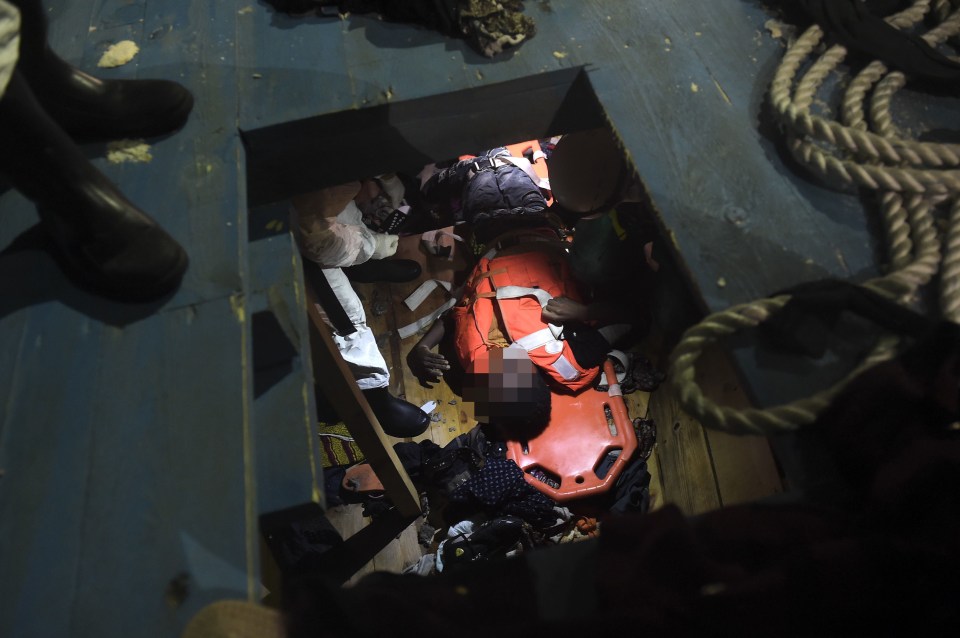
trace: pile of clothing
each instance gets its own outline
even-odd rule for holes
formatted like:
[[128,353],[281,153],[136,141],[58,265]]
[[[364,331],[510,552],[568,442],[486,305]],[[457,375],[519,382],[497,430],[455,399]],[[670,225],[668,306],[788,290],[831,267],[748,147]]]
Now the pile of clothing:
[[[432,550],[406,572],[427,575],[459,567],[467,563],[516,555],[535,547],[564,543],[597,536],[599,524],[587,514],[579,516],[566,507],[562,507],[528,482],[519,466],[506,456],[506,444],[489,436],[483,425],[478,425],[468,433],[458,436],[442,448],[429,440],[396,443],[393,449],[414,483],[426,496],[431,511],[439,512],[446,533],[420,540]],[[655,427],[652,421],[639,419],[636,425],[642,446],[602,503],[592,502],[588,514],[595,514],[597,509],[616,514],[647,512],[650,502],[649,485],[651,477],[646,464],[655,442]],[[337,492],[327,496],[328,502],[364,502],[366,514],[376,516],[392,506],[381,491],[370,496],[344,493],[339,484],[331,485]],[[332,468],[328,473],[343,478],[343,468]]]
[[523,0],[413,0],[402,2],[390,0],[267,0],[278,10],[293,15],[313,14],[316,10],[323,14],[332,13],[340,15],[374,13],[380,15],[384,20],[416,24],[439,32],[447,36],[465,39],[475,50],[487,57],[492,57],[534,36],[537,30],[533,19],[523,14]]

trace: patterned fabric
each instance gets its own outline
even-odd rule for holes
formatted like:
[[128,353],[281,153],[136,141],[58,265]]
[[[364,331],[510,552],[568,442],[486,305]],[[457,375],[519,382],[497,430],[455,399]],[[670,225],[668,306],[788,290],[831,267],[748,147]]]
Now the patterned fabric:
[[526,482],[523,472],[513,460],[488,458],[485,465],[462,486],[451,494],[451,501],[455,503],[471,503],[483,505],[493,516],[516,515],[540,530],[557,524],[557,516],[554,510],[555,503]]
[[321,445],[321,460],[322,466],[328,468],[356,464],[365,458],[359,447],[354,441],[346,425],[342,421],[334,424],[318,423],[318,429]]

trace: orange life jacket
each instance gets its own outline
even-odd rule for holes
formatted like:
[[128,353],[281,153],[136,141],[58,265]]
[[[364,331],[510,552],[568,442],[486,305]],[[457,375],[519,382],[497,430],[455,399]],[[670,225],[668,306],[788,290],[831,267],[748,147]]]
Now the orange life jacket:
[[584,368],[576,360],[568,343],[558,337],[560,328],[550,326],[541,320],[542,307],[550,298],[563,296],[582,302],[582,297],[570,272],[565,254],[546,244],[530,243],[530,251],[500,257],[482,258],[471,274],[460,302],[453,309],[456,351],[462,365],[467,370],[479,352],[496,347],[488,339],[495,311],[499,308],[502,327],[511,343],[524,348],[533,362],[564,387],[576,391],[591,385],[599,374],[599,367]]

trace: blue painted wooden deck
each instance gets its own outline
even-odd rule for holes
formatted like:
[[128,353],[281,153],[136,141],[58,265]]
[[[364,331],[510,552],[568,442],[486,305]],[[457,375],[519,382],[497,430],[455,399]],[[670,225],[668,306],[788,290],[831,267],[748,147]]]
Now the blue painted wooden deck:
[[[193,613],[213,599],[260,596],[256,514],[317,497],[318,469],[313,447],[305,318],[292,245],[284,234],[249,242],[266,218],[248,214],[303,190],[377,171],[412,168],[419,163],[510,140],[557,133],[608,121],[621,136],[672,239],[703,309],[718,310],[801,281],[826,276],[863,278],[877,270],[867,219],[857,199],[834,194],[791,172],[758,124],[765,93],[784,48],[763,31],[766,16],[759,0],[664,1],[549,0],[525,3],[540,32],[514,52],[488,61],[460,42],[411,26],[389,24],[368,16],[293,18],[277,14],[262,0],[47,0],[54,47],[71,62],[91,71],[106,45],[129,38],[142,49],[130,65],[98,73],[104,77],[163,77],[181,81],[196,94],[196,107],[184,131],[152,142],[151,164],[108,165],[97,147],[88,148],[93,161],[186,246],[192,263],[181,291],[160,307],[111,304],[72,288],[45,254],[30,250],[0,254],[0,636],[177,636]],[[255,392],[256,354],[252,316],[268,311],[293,350],[285,360],[265,363],[287,371]],[[0,249],[37,223],[32,205],[10,190],[0,194]]]

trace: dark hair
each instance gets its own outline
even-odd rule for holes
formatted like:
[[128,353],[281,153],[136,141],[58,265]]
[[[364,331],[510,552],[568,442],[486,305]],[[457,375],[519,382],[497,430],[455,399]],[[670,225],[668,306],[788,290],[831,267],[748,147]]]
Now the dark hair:
[[[491,423],[500,427],[506,437],[515,440],[527,441],[534,438],[542,432],[550,422],[552,406],[552,393],[542,370],[538,368],[529,391],[528,399],[520,403],[512,403],[509,410],[505,410],[496,416],[496,408],[491,405]],[[521,404],[524,409],[518,409]]]

